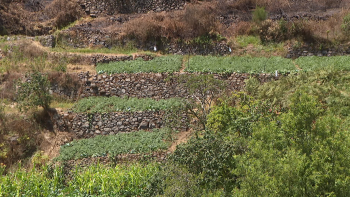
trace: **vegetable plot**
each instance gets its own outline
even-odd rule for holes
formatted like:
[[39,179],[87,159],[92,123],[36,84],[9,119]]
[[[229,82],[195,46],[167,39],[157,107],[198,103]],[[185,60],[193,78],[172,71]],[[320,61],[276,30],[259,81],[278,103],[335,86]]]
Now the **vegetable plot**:
[[169,56],[156,57],[153,60],[145,61],[141,58],[131,61],[124,61],[114,62],[106,64],[98,64],[95,70],[99,73],[115,74],[118,73],[142,73],[140,72],[149,73],[163,73],[167,72],[170,73],[175,72],[180,70],[182,65],[182,61],[183,57],[179,55],[171,55]]
[[232,72],[241,73],[273,73],[277,70],[280,74],[281,73],[289,72],[297,70],[292,61],[292,60],[280,57],[273,57],[269,58],[263,57],[226,57],[204,56],[195,56],[190,58],[189,62],[186,62],[186,67],[185,71],[188,72],[214,73],[234,73]]

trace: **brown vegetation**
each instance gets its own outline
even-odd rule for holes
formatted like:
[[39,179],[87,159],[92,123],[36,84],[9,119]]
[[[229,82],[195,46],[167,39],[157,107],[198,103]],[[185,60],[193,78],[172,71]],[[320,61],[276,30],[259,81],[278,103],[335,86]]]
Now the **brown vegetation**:
[[155,13],[145,14],[143,17],[132,20],[125,25],[124,30],[125,34],[141,41],[156,40],[161,38],[174,39],[189,39],[210,34],[212,32],[217,30],[219,26],[219,23],[216,19],[214,12],[215,8],[213,6],[207,5],[188,5],[184,11],[173,12],[167,13]]
[[40,143],[41,139],[36,135],[39,133],[40,129],[39,125],[36,124],[35,121],[26,119],[22,117],[20,117],[16,114],[17,115],[8,115],[4,116],[0,121],[0,137],[1,141],[0,146],[0,163],[4,163],[5,165],[9,166],[18,160],[23,159],[31,155],[36,149]]

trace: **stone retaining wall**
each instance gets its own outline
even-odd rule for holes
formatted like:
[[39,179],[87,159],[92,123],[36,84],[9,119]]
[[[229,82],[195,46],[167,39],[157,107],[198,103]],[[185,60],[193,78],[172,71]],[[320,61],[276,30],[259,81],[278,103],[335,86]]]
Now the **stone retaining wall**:
[[316,49],[312,47],[303,47],[295,49],[291,48],[290,48],[287,53],[286,58],[293,58],[293,59],[304,56],[320,56],[318,57],[327,56],[340,56],[349,55],[350,53],[350,47],[331,48],[321,49]]
[[[142,112],[119,112],[99,114],[86,114],[68,113],[59,115],[56,117],[56,128],[59,130],[63,131],[63,130],[75,133],[79,137],[90,137],[96,135],[112,135],[121,132],[128,132],[140,130],[145,130],[164,127],[165,122],[164,118],[165,116],[165,112],[159,111],[146,111]],[[180,122],[184,123],[175,129],[182,130],[188,130],[188,120],[185,114]]]
[[[119,74],[109,75],[105,74],[91,75],[88,73],[79,73],[76,77],[80,85],[76,85],[74,89],[60,86],[59,83],[52,83],[51,92],[59,95],[63,97],[75,100],[82,98],[93,96],[107,96],[130,97],[144,98],[163,99],[176,97],[187,98],[189,94],[182,84],[175,80],[178,75],[191,75],[188,73],[177,73],[173,74],[163,73],[146,73],[124,74]],[[227,75],[219,74],[214,74],[215,78],[225,81],[227,85],[226,89],[231,91],[240,90],[245,87],[245,80],[251,77],[251,75],[246,73],[235,73]],[[255,76],[262,84],[271,80],[276,80],[279,78],[269,74],[262,74]],[[173,75],[174,80],[167,80]]]
[[146,13],[150,11],[159,12],[163,11],[178,10],[184,9],[185,0],[126,0],[122,1],[110,0],[78,0],[81,7],[85,12],[87,14],[93,17],[96,17],[101,14],[106,14],[110,15],[120,13],[126,14],[129,13]]
[[[85,83],[80,96],[82,98],[92,96],[109,96],[146,98],[163,99],[175,97],[187,98],[189,95],[185,88],[175,80],[170,81],[166,79],[171,75],[166,73],[140,73],[132,74],[96,75],[90,76],[87,72],[86,75],[82,75],[83,79]],[[215,74],[214,77],[218,79],[223,80],[227,83],[227,90],[240,90],[245,86],[244,80],[249,78],[251,74],[241,73],[232,73],[234,74],[227,75]],[[261,74],[257,77],[261,83],[269,81],[277,78],[269,74]],[[183,73],[181,74],[174,74],[171,76],[176,76],[184,74],[188,75],[188,73]]]

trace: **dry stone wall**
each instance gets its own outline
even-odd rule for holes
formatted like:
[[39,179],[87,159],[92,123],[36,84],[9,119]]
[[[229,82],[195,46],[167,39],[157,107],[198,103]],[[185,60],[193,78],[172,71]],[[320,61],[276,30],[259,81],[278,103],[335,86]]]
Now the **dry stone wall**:
[[165,11],[175,10],[179,10],[183,9],[185,4],[185,0],[79,0],[80,5],[83,10],[92,17],[96,17],[101,14],[106,14],[110,15],[120,13],[126,14],[131,13],[146,13],[150,11],[158,12]]
[[[60,86],[59,83],[52,83],[51,92],[59,95],[63,97],[75,100],[82,98],[93,96],[107,96],[130,97],[143,98],[164,99],[178,97],[185,98],[189,97],[189,94],[182,84],[175,80],[178,75],[191,75],[188,73],[177,73],[173,74],[163,73],[146,73],[124,74],[117,74],[111,75],[103,74],[91,75],[88,73],[80,73],[76,76],[80,82],[80,87],[77,86],[73,89]],[[225,81],[227,85],[226,89],[231,91],[240,90],[245,86],[245,80],[251,77],[251,75],[246,73],[233,73],[231,74],[214,74],[215,78]],[[280,78],[270,74],[261,74],[254,77],[256,77],[262,83],[272,80],[276,80]],[[170,80],[171,76],[175,79]]]
[[329,48],[321,49],[316,49],[312,47],[305,46],[305,47],[298,48],[294,49],[295,48],[290,48],[287,53],[286,58],[293,58],[293,59],[304,56],[320,56],[318,57],[327,56],[339,56],[350,55],[350,47]]
[[[160,73],[140,73],[132,74],[96,75],[90,76],[87,72],[86,75],[82,76],[85,83],[82,91],[80,97],[99,96],[106,96],[131,97],[144,98],[165,99],[175,97],[187,98],[189,95],[186,89],[176,80],[169,80],[170,77],[184,74],[188,75],[189,73],[174,74]],[[240,90],[245,86],[244,80],[249,78],[251,74],[241,73],[232,73],[234,74],[227,75],[215,74],[214,77],[218,79],[223,80],[227,83],[227,90]],[[261,74],[256,77],[263,83],[277,78],[275,76],[268,74]]]
[[[116,134],[120,132],[128,132],[140,130],[146,130],[163,127],[165,123],[164,116],[165,118],[165,112],[159,111],[146,111],[142,112],[121,112],[98,114],[82,114],[70,113],[62,114],[56,117],[56,128],[63,131],[63,130],[75,133],[79,137],[89,137],[97,135],[111,135]],[[188,130],[188,120],[185,115],[181,118],[182,124],[176,129],[183,130]]]

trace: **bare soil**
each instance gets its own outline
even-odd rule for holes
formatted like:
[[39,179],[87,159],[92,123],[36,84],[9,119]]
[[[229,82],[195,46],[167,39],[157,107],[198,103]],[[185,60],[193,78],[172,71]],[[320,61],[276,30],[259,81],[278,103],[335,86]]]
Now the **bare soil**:
[[172,144],[168,150],[171,152],[174,152],[176,149],[177,145],[181,144],[182,143],[186,143],[191,136],[191,131],[184,131],[186,132],[181,132],[177,134],[176,139]]

